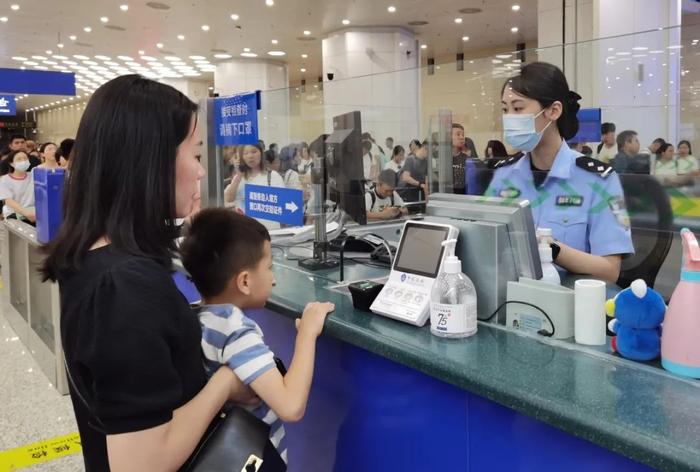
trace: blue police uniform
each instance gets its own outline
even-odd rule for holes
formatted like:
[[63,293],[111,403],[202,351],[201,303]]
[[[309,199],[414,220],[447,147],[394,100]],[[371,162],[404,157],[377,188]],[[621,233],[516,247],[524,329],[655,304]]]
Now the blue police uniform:
[[539,188],[535,184],[529,154],[507,159],[496,164],[496,172],[485,195],[510,199],[529,200],[531,206],[536,227],[551,228],[554,239],[568,246],[593,255],[602,256],[634,253],[627,210],[619,177],[610,166],[599,161],[582,155],[570,149],[563,141],[551,169]]

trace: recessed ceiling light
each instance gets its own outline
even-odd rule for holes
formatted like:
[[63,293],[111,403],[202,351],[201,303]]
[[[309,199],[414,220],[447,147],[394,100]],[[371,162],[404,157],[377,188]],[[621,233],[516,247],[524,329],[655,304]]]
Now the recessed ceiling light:
[[303,33],[306,37],[307,36],[311,35],[311,31],[307,30],[304,30]]
[[469,41],[470,37],[469,39],[469,36],[463,36],[462,39],[463,42]]
[[209,25],[205,25],[207,24],[203,25],[202,24],[201,29],[206,32],[210,30],[210,29]]
[[15,56],[11,58],[16,61],[21,61],[23,62],[28,60],[28,58],[20,56]]
[[106,61],[110,61],[111,59],[110,57],[102,55],[96,55],[95,58],[99,60]]
[[123,4],[121,5],[120,6],[120,10],[125,12],[129,10],[129,6],[127,4]]
[[516,4],[515,4],[513,5],[512,5],[511,9],[516,12],[520,10],[520,5]]
[[518,27],[512,27],[511,30],[512,33],[517,33],[519,31]]
[[347,26],[348,25],[350,24],[350,20],[346,19],[343,19],[342,22],[342,24]]
[[0,22],[6,23],[7,21],[8,23],[8,17],[4,16],[0,17]]
[[108,17],[104,16],[100,18],[100,21],[103,23],[108,23],[109,19]]
[[271,56],[284,56],[287,54],[283,51],[269,51],[267,54]]
[[142,54],[141,59],[148,62],[156,62],[158,61],[155,57],[143,55]]
[[240,56],[252,58],[257,57],[257,54],[250,52],[245,52],[240,54],[242,55]]
[[17,4],[12,4],[10,8],[14,11],[18,11],[20,8],[21,7]]
[[230,17],[233,21],[238,21],[240,17],[239,16],[238,14],[231,14]]
[[63,43],[59,43],[58,42],[57,47],[60,49],[64,48],[64,44]]
[[46,53],[48,55],[52,55],[53,53],[53,51],[51,50],[47,50]]
[[301,57],[306,59],[307,57],[308,59],[308,54],[302,54]]
[[457,24],[461,24],[463,21],[463,19],[459,17],[458,17],[454,19],[454,22]]
[[230,54],[218,53],[220,54],[215,54],[214,57],[218,59],[228,59],[232,57]]
[[272,38],[271,43],[275,45],[278,44],[278,40],[274,39],[273,40]]
[[156,46],[158,49],[162,49],[164,47],[163,43],[157,43]]
[[427,44],[422,44],[421,47],[421,49],[427,49]]
[[182,41],[185,40],[185,35],[179,34],[177,37],[177,39]]
[[[31,58],[38,60],[47,60],[48,58],[44,56],[39,55],[35,55]],[[90,59],[88,58],[86,57],[86,59]]]
[[274,6],[274,0],[266,0],[265,2],[267,6]]
[[77,36],[73,35],[70,35],[69,38],[70,40],[75,41],[77,40]]
[[305,68],[301,68],[300,71],[301,72],[303,73],[307,71],[306,70]]
[[139,50],[138,53],[140,55],[144,55],[145,53],[145,51],[143,50]]
[[204,60],[207,58],[204,56],[197,55],[196,55],[189,56],[190,59],[195,60]]
[[251,51],[249,47],[248,49],[247,47],[242,50],[245,52],[249,52]]
[[89,33],[92,31],[92,28],[88,26],[87,26],[83,28],[84,32]]
[[396,7],[394,6],[389,6],[387,9],[388,12],[392,13],[396,12]]

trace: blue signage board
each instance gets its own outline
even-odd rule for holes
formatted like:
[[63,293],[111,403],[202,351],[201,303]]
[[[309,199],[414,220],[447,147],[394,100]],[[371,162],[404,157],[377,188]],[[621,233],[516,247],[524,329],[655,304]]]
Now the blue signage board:
[[299,190],[280,187],[263,186],[246,184],[245,189],[245,214],[251,217],[273,221],[292,226],[302,226],[304,223],[304,212],[303,191]]
[[235,145],[258,144],[258,118],[257,113],[260,106],[260,95],[258,92],[214,99],[216,145]]
[[23,70],[0,68],[0,93],[25,94],[49,95],[76,96],[75,73],[44,71]]
[[583,108],[578,111],[577,116],[579,123],[579,130],[575,137],[567,141],[571,143],[601,142],[601,128],[602,120],[600,108]]
[[15,96],[11,95],[0,95],[0,116],[16,116],[16,101]]

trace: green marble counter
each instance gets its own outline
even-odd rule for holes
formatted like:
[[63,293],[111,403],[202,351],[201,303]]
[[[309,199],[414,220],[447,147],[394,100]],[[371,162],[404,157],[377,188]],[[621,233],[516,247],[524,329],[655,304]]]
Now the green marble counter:
[[[432,336],[428,327],[418,328],[372,314],[355,310],[349,297],[332,288],[332,275],[315,276],[297,269],[295,264],[278,257],[274,270],[278,281],[267,307],[288,317],[298,317],[306,303],[313,300],[333,301],[337,310],[328,318],[324,334],[367,350],[484,397],[638,461],[663,470],[700,470],[700,382],[683,380],[653,366],[634,363],[594,349],[586,348],[569,343],[528,336],[496,326],[481,323],[476,336],[461,340],[446,340]],[[363,272],[351,264],[349,268],[350,279]],[[375,269],[364,277],[381,275],[382,270]]]

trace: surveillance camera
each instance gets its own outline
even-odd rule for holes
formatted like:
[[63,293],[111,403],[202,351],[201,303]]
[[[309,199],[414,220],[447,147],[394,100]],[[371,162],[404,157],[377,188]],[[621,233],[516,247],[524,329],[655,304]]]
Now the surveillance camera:
[[413,51],[407,50],[406,53],[407,57],[410,57],[412,52]]
[[327,73],[327,77],[329,81],[332,81],[334,78],[334,73]]

